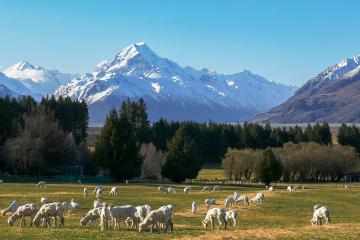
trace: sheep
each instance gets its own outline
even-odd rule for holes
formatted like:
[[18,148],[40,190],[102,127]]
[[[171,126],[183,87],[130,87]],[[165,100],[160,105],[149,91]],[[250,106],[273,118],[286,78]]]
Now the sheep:
[[219,189],[220,191],[219,186],[214,186],[212,191],[215,192],[215,191],[219,191]]
[[96,193],[98,189],[103,189],[99,186],[95,186],[93,193],[93,194],[97,194]]
[[202,192],[209,191],[210,189],[210,187],[208,186],[204,186],[201,191]]
[[41,197],[40,202],[45,204],[48,203],[49,203],[49,199],[46,197]]
[[88,188],[84,187],[83,190],[83,196],[85,199],[88,195]]
[[95,200],[93,204],[93,209],[98,208],[102,206],[99,200]]
[[240,196],[241,195],[237,192],[234,192],[233,197],[235,200],[236,201]]
[[46,188],[46,182],[44,181],[40,181],[36,184],[36,188]]
[[344,184],[344,188],[347,190],[351,190],[351,185],[349,184]]
[[139,223],[143,222],[146,217],[151,210],[151,208],[150,206],[145,204],[145,205],[134,207],[136,208],[135,219],[135,224],[133,219],[129,217],[125,220],[126,223],[129,228],[133,228],[137,229],[139,225]]
[[192,192],[192,188],[190,187],[185,187],[183,191],[184,191],[184,194],[187,194]]
[[103,192],[102,188],[98,188],[96,191],[96,199],[99,200],[102,198]]
[[118,191],[117,187],[112,187],[110,192],[109,195],[110,196],[117,196],[118,195]]
[[263,204],[264,198],[264,194],[262,193],[258,193],[257,195],[250,200],[250,202],[254,202],[256,204],[258,201],[262,206]]
[[291,193],[295,190],[292,186],[288,186],[287,189],[287,191]]
[[39,209],[39,207],[33,204],[24,204],[26,205],[19,206],[15,212],[15,213],[11,215],[8,219],[8,224],[11,226],[13,226],[14,222],[19,219],[21,219],[20,226],[21,228],[23,225],[26,226],[25,219],[25,217],[31,217],[31,219],[30,228],[32,225],[32,220]]
[[225,207],[229,207],[233,205],[234,203],[235,205],[235,199],[231,196],[230,196],[226,198],[225,203]]
[[161,192],[169,193],[168,192],[168,188],[167,187],[159,186],[158,189],[159,194]]
[[100,218],[101,208],[102,207],[97,207],[99,208],[96,208],[89,210],[87,214],[80,220],[80,225],[83,226],[87,225],[89,223],[95,226],[96,224],[96,220]]
[[112,219],[111,214],[111,210],[112,206],[107,203],[104,202],[102,205],[100,212],[100,227],[101,231],[104,231],[111,228],[111,221]]
[[176,193],[175,188],[171,187],[167,187],[169,188],[167,189],[168,193],[171,193],[175,194]]
[[110,215],[114,225],[114,229],[120,229],[120,219],[123,218],[125,219],[130,218],[132,219],[132,223],[130,227],[131,228],[133,228],[133,224],[136,222],[136,218],[135,214],[137,211],[135,207],[131,205],[126,205],[124,206],[115,206],[110,209]]
[[274,187],[271,186],[267,189],[270,191],[275,191]]
[[4,183],[4,181],[2,180],[0,180],[0,185],[3,185]]
[[192,213],[195,214],[197,209],[197,204],[194,200],[192,203]]
[[235,202],[235,204],[242,203],[244,205],[249,205],[249,200],[248,196],[244,195],[240,196]]
[[329,225],[330,223],[330,210],[328,207],[324,206],[315,205],[314,208],[313,217],[310,221],[312,225],[322,224],[322,218],[325,218],[326,224]]
[[237,220],[238,214],[236,210],[229,210],[231,211],[226,211],[226,213],[225,218],[228,223],[229,221],[230,228],[231,226],[231,221],[233,222],[233,226],[236,227],[237,225]]
[[41,219],[45,219],[45,226],[50,226],[50,217],[54,217],[55,219],[55,226],[56,224],[56,217],[60,217],[61,223],[60,222],[60,227],[64,227],[64,209],[61,203],[59,202],[56,202],[52,203],[48,203],[43,205],[36,214],[33,220],[33,224],[37,227],[39,227]]
[[216,200],[214,199],[205,199],[205,204],[207,207],[208,210],[210,206],[216,204]]
[[170,232],[171,234],[173,230],[172,215],[172,211],[168,206],[164,206],[160,208],[155,210],[150,211],[150,212],[146,217],[143,222],[139,224],[139,232],[140,232],[146,228],[151,225],[151,229],[150,232],[152,232],[155,225],[157,226],[158,232],[159,230],[160,232],[158,224],[162,222],[165,226],[164,232],[166,233],[167,229],[170,228]]
[[219,223],[218,229],[220,229],[221,226],[225,225],[225,229],[227,228],[226,215],[226,213],[224,209],[220,208],[213,208],[209,210],[208,211],[205,217],[205,218],[202,222],[204,229],[207,230],[208,225],[209,221],[213,230],[214,228],[214,218],[218,218],[217,219]]
[[17,201],[13,201],[7,208],[2,210],[2,215],[4,216],[8,213],[9,213],[13,214],[18,208],[20,206],[18,202]]

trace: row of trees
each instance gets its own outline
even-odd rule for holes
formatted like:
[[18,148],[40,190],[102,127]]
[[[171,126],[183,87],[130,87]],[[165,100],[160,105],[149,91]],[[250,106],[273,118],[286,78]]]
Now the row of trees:
[[354,147],[356,149],[357,153],[360,153],[360,128],[356,127],[355,125],[349,126],[345,125],[347,124],[341,124],[343,125],[339,128],[337,136],[338,143],[342,145],[346,145]]
[[[295,144],[290,142],[279,148],[271,148],[274,155],[281,163],[281,174],[282,180],[292,182],[297,181],[310,182],[329,181],[333,182],[342,180],[346,173],[354,169],[357,165],[355,148],[349,146],[331,145],[325,145],[312,142]],[[249,181],[257,179],[256,170],[264,157],[264,150],[258,150],[246,149],[242,150],[234,149],[229,149],[226,154],[222,162],[227,178],[238,180],[245,179]],[[279,170],[279,167],[274,168]]]

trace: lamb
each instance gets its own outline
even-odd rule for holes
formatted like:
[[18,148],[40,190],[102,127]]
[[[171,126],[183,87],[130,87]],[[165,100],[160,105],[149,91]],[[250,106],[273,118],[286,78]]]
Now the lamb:
[[98,188],[96,191],[96,199],[99,200],[102,198],[103,193],[102,188]]
[[60,227],[64,227],[64,209],[61,203],[59,202],[55,202],[53,203],[48,203],[43,205],[36,214],[33,220],[34,225],[37,227],[39,227],[41,220],[41,219],[45,219],[45,226],[50,226],[50,217],[54,217],[55,219],[55,226],[56,224],[56,217],[60,217],[61,223],[60,222]]
[[264,198],[264,194],[262,193],[258,193],[255,197],[250,200],[250,202],[254,202],[256,204],[258,201],[262,206],[263,204]]
[[102,205],[100,212],[100,225],[101,231],[104,231],[111,228],[111,221],[112,219],[111,214],[111,210],[112,206],[107,203],[104,202]]
[[40,181],[36,184],[36,188],[46,188],[46,182],[44,181]]
[[237,225],[237,220],[238,214],[236,210],[229,210],[231,211],[226,211],[226,215],[225,218],[228,223],[229,221],[230,228],[231,226],[231,221],[233,222],[233,226],[236,227]]
[[202,192],[209,191],[210,189],[210,187],[208,186],[204,186],[201,191]]
[[187,194],[192,192],[192,188],[190,187],[185,187],[184,190],[184,194]]
[[167,191],[168,189],[168,193],[172,193],[175,194],[176,192],[174,188],[172,187],[168,187]]
[[229,207],[234,205],[232,204],[235,204],[235,199],[231,196],[230,196],[226,198],[225,203],[225,207]]
[[172,211],[169,207],[165,206],[162,207],[156,210],[151,211],[144,220],[143,222],[139,224],[139,232],[140,232],[146,228],[151,225],[151,231],[149,232],[152,232],[155,225],[157,226],[158,231],[160,231],[158,225],[160,223],[164,223],[165,227],[164,231],[166,234],[167,229],[170,228],[170,232],[171,234],[173,230],[172,215]]
[[249,200],[248,196],[244,195],[240,196],[235,202],[235,204],[242,203],[244,205],[249,205]]
[[315,205],[314,207],[313,218],[311,219],[311,223],[312,225],[317,224],[315,225],[320,224],[321,226],[322,222],[322,218],[325,218],[326,224],[329,225],[330,223],[330,210],[328,207],[324,206]]
[[220,229],[221,226],[225,225],[225,230],[227,226],[226,217],[226,213],[224,209],[220,208],[213,208],[209,210],[208,211],[205,218],[202,222],[204,229],[207,230],[208,223],[210,223],[213,230],[214,228],[214,218],[218,218],[217,219],[219,223],[218,229]]
[[46,197],[41,197],[40,202],[45,204],[48,203],[49,203],[49,199]]
[[83,192],[83,196],[85,199],[88,195],[88,188],[84,187]]
[[23,225],[26,226],[25,219],[25,217],[31,217],[31,219],[30,228],[32,225],[32,220],[39,209],[39,207],[33,204],[24,204],[26,205],[19,206],[13,215],[11,215],[8,219],[8,224],[11,226],[13,226],[14,222],[19,219],[21,219],[20,226],[21,228]]
[[168,193],[168,188],[167,187],[159,186],[158,189],[159,194],[160,192],[164,192]]
[[87,214],[80,220],[80,225],[83,226],[87,225],[89,223],[95,226],[96,222],[96,220],[100,218],[101,208],[102,207],[97,207],[99,208],[96,208],[89,210]]
[[291,193],[292,192],[295,190],[292,186],[288,186],[287,189],[287,191]]
[[117,187],[112,187],[110,192],[109,195],[112,196],[117,196],[118,195],[118,191]]
[[212,191],[215,192],[215,191],[219,191],[219,189],[220,191],[219,186],[214,186]]
[[130,227],[131,228],[133,228],[133,224],[136,222],[136,218],[135,214],[137,211],[135,207],[131,205],[127,205],[123,206],[115,206],[111,208],[110,209],[110,215],[114,225],[114,229],[120,229],[120,219],[123,218],[125,219],[130,218],[132,219],[132,223]]
[[7,208],[2,210],[2,215],[4,216],[8,213],[9,213],[13,214],[15,211],[16,213],[16,211],[20,205],[19,204],[17,201],[13,201]]
[[93,209],[98,208],[102,206],[99,200],[95,200],[93,204]]
[[216,200],[214,199],[205,199],[205,204],[207,207],[208,210],[210,206],[216,204]]
[[192,203],[192,213],[195,214],[197,209],[197,204],[194,200]]
[[233,197],[235,200],[236,201],[240,196],[241,195],[237,192],[234,192]]

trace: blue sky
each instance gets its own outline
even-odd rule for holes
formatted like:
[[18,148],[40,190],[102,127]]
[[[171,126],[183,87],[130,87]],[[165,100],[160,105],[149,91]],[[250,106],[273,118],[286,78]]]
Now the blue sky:
[[144,41],[159,55],[174,60],[183,66],[188,65],[198,68],[207,67],[223,73],[234,73],[246,69],[264,76],[270,80],[299,86],[328,66],[344,58],[360,54],[360,20],[359,15],[360,1],[310,0],[232,0],[131,0],[127,1],[113,0],[16,0],[10,1],[0,0],[0,64],[2,70],[20,60],[26,60],[36,65],[58,69],[64,72],[77,72],[82,73],[91,71],[97,63],[104,59],[110,59],[124,47],[134,42]]

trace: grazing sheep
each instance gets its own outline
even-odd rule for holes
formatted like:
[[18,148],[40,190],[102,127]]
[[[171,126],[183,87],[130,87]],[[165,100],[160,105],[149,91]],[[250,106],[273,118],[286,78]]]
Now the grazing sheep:
[[192,203],[192,213],[195,214],[197,209],[197,204],[194,200]]
[[49,203],[49,199],[46,197],[41,197],[40,202],[45,204],[48,203]]
[[172,193],[175,194],[176,193],[175,188],[171,187],[168,187],[167,191],[168,189],[168,193]]
[[231,226],[231,221],[233,222],[233,226],[236,227],[237,225],[237,220],[238,214],[236,210],[229,210],[231,211],[226,211],[226,215],[225,218],[228,223],[229,221],[230,228]]
[[258,193],[255,197],[250,200],[250,202],[254,202],[255,204],[259,202],[262,206],[263,204],[264,198],[264,194],[262,193]]
[[36,184],[36,188],[46,188],[46,182],[44,181],[40,181]]
[[30,228],[32,225],[32,221],[35,215],[39,209],[39,207],[33,204],[24,204],[26,205],[19,206],[15,213],[8,218],[8,224],[11,226],[13,226],[14,222],[19,219],[21,219],[20,226],[21,228],[23,225],[26,226],[25,219],[25,217],[31,217],[31,219]]
[[229,207],[234,205],[232,204],[235,204],[235,199],[231,196],[230,196],[226,198],[225,203],[225,207]]
[[118,195],[118,191],[117,187],[112,187],[110,192],[109,195],[112,196],[117,196]]
[[93,193],[93,194],[97,194],[96,193],[98,189],[103,189],[99,186],[95,186]]
[[16,211],[20,205],[19,204],[17,201],[13,201],[7,208],[2,210],[2,215],[4,216],[8,213],[9,213],[13,214],[15,211],[16,213]]
[[249,200],[248,196],[244,195],[240,196],[235,202],[235,204],[242,203],[244,205],[249,205]]
[[210,187],[208,186],[204,186],[201,191],[201,192],[210,191]]
[[158,230],[160,233],[159,224],[164,224],[165,226],[164,232],[166,233],[167,229],[170,228],[170,232],[171,234],[173,230],[172,215],[172,211],[169,207],[165,206],[155,210],[150,211],[150,212],[146,217],[143,222],[139,224],[139,232],[140,232],[146,228],[151,225],[151,229],[150,232],[152,232],[154,228],[155,224]]
[[207,207],[208,210],[210,206],[216,204],[216,200],[214,199],[205,199],[205,204]]
[[219,223],[218,229],[220,229],[221,226],[225,225],[225,230],[227,226],[226,217],[226,213],[224,209],[220,208],[213,208],[209,210],[208,211],[205,218],[202,222],[204,228],[206,231],[209,223],[211,224],[212,230],[214,230],[214,220],[216,217]]
[[190,187],[185,187],[184,190],[184,194],[187,194],[192,192],[192,188]]
[[83,196],[85,199],[88,195],[88,188],[84,187],[83,192]]
[[102,205],[100,212],[100,225],[101,231],[103,231],[107,230],[111,228],[111,223],[112,219],[111,214],[111,210],[112,206],[107,203],[104,202]]
[[151,208],[149,205],[145,204],[145,205],[135,207],[136,209],[135,217],[135,221],[134,223],[134,219],[129,217],[125,220],[126,225],[127,223],[128,228],[134,229],[138,229],[139,224],[144,221],[144,220],[148,214],[151,210]]
[[330,224],[330,210],[328,207],[324,206],[315,205],[314,208],[313,217],[311,220],[311,224],[314,225],[314,224],[317,225],[319,224],[320,226],[322,223],[322,218],[326,218],[325,219],[327,225]]
[[347,190],[351,190],[351,185],[349,184],[344,184],[344,188]]
[[270,191],[275,191],[274,187],[271,186],[267,189]]
[[220,191],[219,186],[214,186],[212,191],[215,192],[215,191],[219,191],[219,189]]
[[233,197],[235,200],[236,201],[240,196],[241,195],[237,192],[234,192]]
[[103,191],[102,188],[98,188],[96,192],[96,199],[99,200],[101,199],[103,195]]
[[4,181],[2,180],[0,180],[0,185],[3,185],[4,183]]
[[292,192],[295,190],[292,186],[288,186],[287,189],[287,191],[291,193]]
[[93,209],[98,208],[102,206],[100,201],[99,200],[95,200],[93,204]]
[[80,220],[80,225],[83,226],[87,225],[90,222],[91,225],[95,226],[96,224],[96,220],[100,218],[101,208],[102,207],[97,207],[99,208],[96,208],[89,210],[87,214]]
[[34,225],[37,227],[39,227],[41,220],[41,219],[45,219],[45,226],[49,227],[50,225],[50,217],[54,217],[55,219],[55,226],[56,224],[56,217],[60,217],[61,223],[60,222],[60,227],[64,227],[64,209],[61,203],[60,202],[56,202],[54,203],[48,203],[43,205],[39,210],[35,216],[33,220]]
[[137,211],[135,207],[131,205],[126,205],[124,206],[115,206],[110,209],[110,215],[114,225],[114,229],[120,229],[120,219],[124,219],[131,218],[132,220],[132,224],[131,224],[130,228],[133,228],[133,224],[135,223],[137,219],[135,215],[135,214]]
[[159,186],[158,189],[159,194],[161,192],[169,193],[168,192],[168,188],[167,187]]
[[144,220],[151,210],[151,207],[149,205],[145,204],[146,205],[138,206],[136,208],[137,211],[141,222]]

